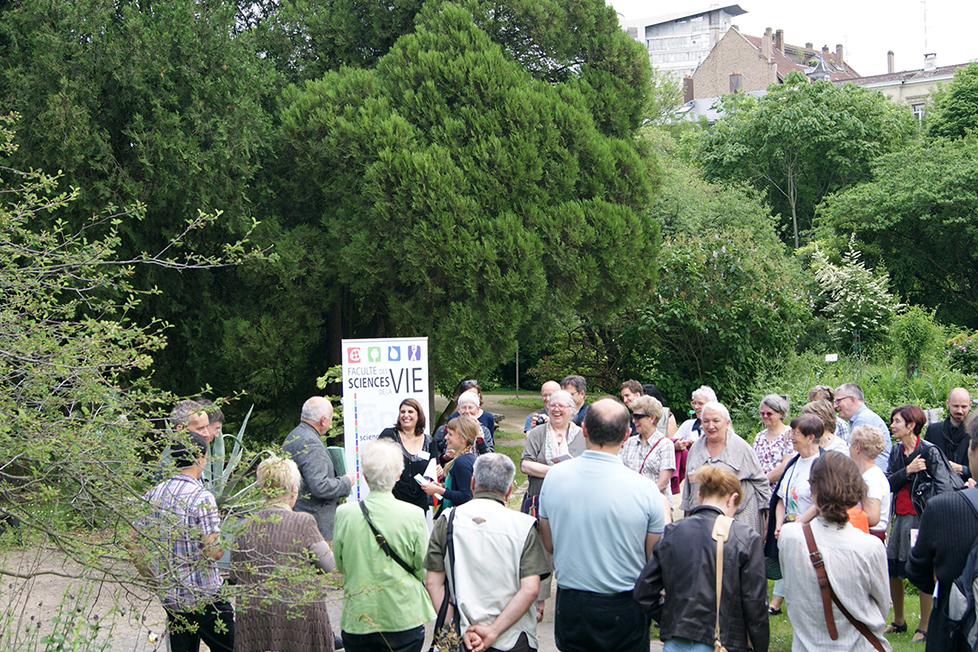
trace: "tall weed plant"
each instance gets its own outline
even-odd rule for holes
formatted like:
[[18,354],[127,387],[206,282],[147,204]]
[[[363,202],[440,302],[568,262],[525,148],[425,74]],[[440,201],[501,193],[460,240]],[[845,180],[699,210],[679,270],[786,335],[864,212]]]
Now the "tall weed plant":
[[764,428],[757,413],[758,402],[768,393],[788,396],[790,408],[789,418],[798,415],[806,401],[808,392],[814,385],[826,385],[834,388],[846,382],[857,382],[863,390],[868,407],[886,420],[894,407],[910,404],[917,405],[924,409],[943,407],[948,394],[954,387],[964,387],[973,393],[978,384],[974,375],[966,374],[952,367],[946,358],[939,355],[925,356],[917,372],[908,376],[904,362],[897,354],[869,359],[840,354],[837,362],[827,362],[824,355],[806,351],[787,355],[767,366],[759,375],[752,389],[739,404],[729,406],[735,430],[751,442],[756,432]]

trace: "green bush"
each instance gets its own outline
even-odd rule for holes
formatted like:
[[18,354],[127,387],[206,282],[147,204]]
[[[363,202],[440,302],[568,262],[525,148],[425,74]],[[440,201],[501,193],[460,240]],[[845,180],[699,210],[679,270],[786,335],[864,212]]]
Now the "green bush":
[[902,359],[907,376],[914,376],[921,367],[925,357],[932,356],[939,350],[940,344],[945,336],[943,327],[935,321],[934,313],[925,310],[919,306],[908,306],[893,318],[890,328],[890,337],[892,342]]
[[948,343],[946,354],[949,365],[960,372],[970,375],[978,375],[978,333],[960,333],[952,338]]

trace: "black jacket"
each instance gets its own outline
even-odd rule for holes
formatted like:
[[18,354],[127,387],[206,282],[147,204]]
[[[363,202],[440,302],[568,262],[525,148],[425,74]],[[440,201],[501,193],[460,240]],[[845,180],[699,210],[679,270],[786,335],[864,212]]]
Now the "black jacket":
[[[706,505],[694,508],[688,517],[667,526],[663,535],[653,548],[652,554],[635,587],[633,595],[643,610],[660,623],[660,636],[663,641],[677,637],[712,645],[716,618],[716,542],[712,537],[714,522],[721,511]],[[749,635],[754,652],[767,652],[769,634],[766,572],[761,537],[747,525],[734,521],[723,550],[723,577],[720,607],[720,639],[729,652],[747,652]],[[665,588],[665,600],[660,602],[660,593]]]
[[[921,438],[918,446],[908,457],[903,454],[903,446],[899,441],[891,448],[887,471],[887,475],[892,495],[892,503],[895,507],[896,493],[909,484],[909,490],[914,509],[919,516],[924,510],[926,497],[921,495],[925,484],[929,482],[933,483],[933,496],[961,488],[963,484],[959,476],[952,471],[942,450],[933,444]],[[926,462],[926,470],[908,475],[905,467],[919,456],[923,456]],[[891,515],[896,513],[891,509]]]
[[949,417],[942,422],[930,424],[926,430],[925,439],[937,446],[943,451],[948,460],[962,465],[961,477],[964,481],[971,477],[968,467],[968,460],[967,453],[970,440],[965,431],[963,423],[956,428],[952,425]]

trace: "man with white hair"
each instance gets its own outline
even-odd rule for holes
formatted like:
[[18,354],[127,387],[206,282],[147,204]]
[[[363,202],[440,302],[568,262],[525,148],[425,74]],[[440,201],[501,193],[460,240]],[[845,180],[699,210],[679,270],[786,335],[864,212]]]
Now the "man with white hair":
[[[512,492],[515,467],[509,457],[489,452],[476,460],[472,482],[473,499],[444,513],[435,524],[424,565],[427,572],[425,584],[435,609],[439,608],[445,596],[446,573],[451,573],[451,587],[457,598],[466,647],[470,649],[524,652],[537,648],[536,623],[534,604],[538,594],[541,575],[549,575],[550,569],[534,517],[506,508],[506,501]],[[447,540],[450,520],[453,532],[451,543]]]
[[330,402],[322,396],[315,396],[308,399],[302,407],[300,424],[289,433],[283,444],[283,450],[297,463],[302,479],[302,487],[294,509],[312,514],[324,539],[330,541],[333,537],[333,524],[335,511],[340,499],[349,495],[355,478],[352,473],[337,477],[329,454],[321,438],[331,427],[333,412]]

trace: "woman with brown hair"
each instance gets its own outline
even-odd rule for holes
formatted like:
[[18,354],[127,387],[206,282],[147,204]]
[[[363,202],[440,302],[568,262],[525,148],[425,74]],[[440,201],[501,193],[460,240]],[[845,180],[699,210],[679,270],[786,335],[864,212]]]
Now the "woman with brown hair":
[[[833,600],[825,607],[816,568],[813,564],[805,528],[810,528],[814,546],[820,555],[828,582],[838,601],[854,620],[865,625],[867,635],[875,637],[884,650],[891,649],[883,634],[890,602],[886,580],[886,554],[881,540],[857,529],[849,523],[848,511],[865,496],[866,486],[855,462],[839,452],[829,451],[820,455],[812,465],[809,481],[818,516],[810,523],[786,523],[781,530],[778,543],[789,617],[793,630],[792,652],[809,652],[833,650],[849,652],[870,652],[876,649],[872,641],[856,627]],[[827,621],[827,610],[838,634],[833,639]]]
[[[715,524],[721,515],[733,518],[740,501],[741,484],[734,472],[715,466],[704,466],[697,471],[698,503],[686,518],[667,525],[635,587],[634,598],[647,613],[660,623],[660,637],[665,643],[663,650],[713,650],[715,626],[719,625],[720,641],[729,652],[747,651],[766,652],[768,645],[767,586],[761,537],[754,529],[742,523],[733,521],[723,547],[720,619],[717,623],[717,583],[716,570],[717,542],[713,537]],[[663,589],[666,597],[659,601]]]
[[427,512],[430,505],[430,498],[421,488],[418,482],[414,479],[416,475],[423,474],[429,463],[433,450],[432,438],[425,431],[426,421],[423,409],[418,401],[412,398],[407,398],[400,403],[398,417],[394,426],[383,430],[378,438],[392,440],[400,446],[404,459],[404,468],[392,491],[395,498],[418,506]]
[[[928,497],[961,487],[960,476],[952,471],[941,449],[922,438],[920,434],[926,422],[926,416],[921,408],[910,404],[892,410],[890,431],[899,444],[891,447],[887,473],[893,500],[894,523],[887,542],[887,559],[889,567],[890,587],[894,611],[894,619],[887,631],[907,632],[904,610],[904,589],[905,567],[911,551],[910,530],[919,528],[919,521]],[[929,618],[932,607],[932,595],[920,593],[921,618],[913,640],[922,641],[926,639]]]
[[479,423],[466,415],[452,418],[447,424],[445,437],[447,446],[453,453],[453,458],[444,469],[444,485],[433,482],[422,483],[421,488],[429,496],[438,495],[442,497],[437,516],[448,507],[464,504],[472,498],[471,482],[475,459],[472,449],[479,432]]

